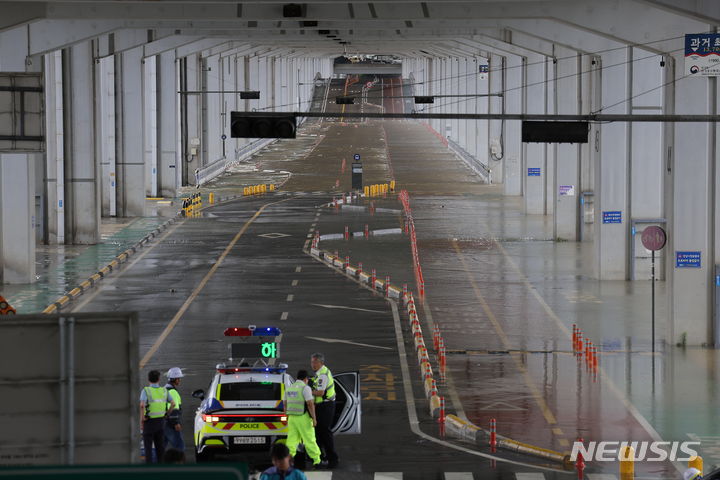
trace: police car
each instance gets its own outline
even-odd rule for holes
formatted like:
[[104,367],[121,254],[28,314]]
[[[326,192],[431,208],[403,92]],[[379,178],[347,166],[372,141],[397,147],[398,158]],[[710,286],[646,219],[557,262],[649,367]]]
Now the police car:
[[[199,462],[211,460],[216,454],[268,451],[274,442],[285,439],[287,435],[287,418],[283,400],[286,389],[295,381],[287,372],[287,364],[273,365],[278,356],[281,332],[277,327],[228,328],[224,334],[240,342],[230,344],[231,355],[230,362],[217,365],[215,374],[207,390],[197,390],[191,395],[202,400],[195,416],[194,431],[196,458]],[[337,434],[352,434],[361,432],[361,418],[359,376],[358,372],[333,374],[336,385],[336,411],[333,431]]]

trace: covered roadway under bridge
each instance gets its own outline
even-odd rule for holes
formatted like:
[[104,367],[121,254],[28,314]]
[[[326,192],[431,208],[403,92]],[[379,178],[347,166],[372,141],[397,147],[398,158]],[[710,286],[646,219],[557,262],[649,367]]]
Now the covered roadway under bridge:
[[[229,350],[222,332],[228,327],[267,326],[282,329],[280,358],[293,376],[321,351],[333,372],[359,372],[363,433],[334,437],[341,463],[334,469],[307,473],[309,479],[620,479],[620,462],[588,457],[578,473],[577,442],[636,442],[635,478],[679,479],[688,465],[688,447],[703,458],[705,475],[720,464],[720,434],[716,420],[720,334],[720,172],[718,168],[718,85],[712,59],[720,58],[720,4],[690,0],[587,0],[310,2],[297,5],[279,1],[0,1],[0,330],[0,395],[7,399],[0,413],[0,465],[139,463],[138,395],[150,370],[182,367],[183,429],[187,461],[195,463],[194,418],[200,402],[189,393],[207,386]],[[104,364],[104,353],[78,340],[57,365],[48,359],[48,396],[16,397],[37,378],[21,359],[52,338],[32,339],[19,319],[113,317],[130,311],[128,337],[101,340],[129,351],[123,391],[96,389],[90,403],[68,385],[111,380],[68,376],[68,365]],[[587,120],[587,135],[574,143],[523,141],[524,120]],[[266,113],[295,117],[294,138],[239,138],[235,118]],[[96,435],[104,404],[116,402],[128,419],[117,431],[129,446],[128,455]],[[26,433],[48,398],[61,398],[60,412],[46,435]],[[239,456],[255,474],[269,465],[269,446],[258,455]],[[650,462],[649,442],[663,442],[671,457]],[[496,424],[498,445],[491,445],[491,424]]]

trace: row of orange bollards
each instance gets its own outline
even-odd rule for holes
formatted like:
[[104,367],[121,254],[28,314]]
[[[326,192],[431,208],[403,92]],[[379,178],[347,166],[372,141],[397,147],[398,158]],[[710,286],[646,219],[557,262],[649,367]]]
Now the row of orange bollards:
[[444,345],[444,341],[439,327],[436,323],[433,328],[433,347],[437,354],[438,361],[439,367],[440,377],[443,382],[445,378],[447,358],[446,357],[446,350]]
[[406,190],[402,190],[399,195],[400,200],[401,200],[406,218],[405,226],[405,230],[409,233],[411,241],[411,249],[412,253],[419,296],[422,298],[424,297],[424,280],[417,247],[417,242],[415,228],[409,201],[409,194]]
[[587,367],[594,371],[597,371],[599,363],[598,349],[589,338],[583,336],[583,332],[573,323],[572,341],[573,345],[573,350],[575,354],[584,358]]

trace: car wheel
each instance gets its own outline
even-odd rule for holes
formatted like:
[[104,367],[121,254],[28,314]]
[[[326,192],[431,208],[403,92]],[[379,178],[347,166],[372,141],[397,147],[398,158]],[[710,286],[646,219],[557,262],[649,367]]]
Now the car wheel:
[[195,457],[197,463],[201,463],[208,462],[212,461],[213,457],[213,454],[212,450],[208,450],[206,449],[205,451],[201,452],[196,451]]

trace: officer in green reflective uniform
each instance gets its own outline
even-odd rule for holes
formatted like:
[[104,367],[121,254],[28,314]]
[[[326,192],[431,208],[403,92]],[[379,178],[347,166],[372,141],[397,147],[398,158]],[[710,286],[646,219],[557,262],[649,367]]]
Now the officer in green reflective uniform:
[[315,413],[315,407],[312,392],[308,384],[309,376],[307,370],[300,370],[297,374],[297,379],[295,383],[286,389],[285,398],[285,406],[288,419],[288,433],[286,444],[292,457],[296,454],[298,444],[303,443],[306,452],[312,460],[315,467],[319,466],[321,461],[319,448],[316,442],[314,428],[317,423]]
[[323,353],[315,353],[311,355],[311,364],[312,368],[315,372],[315,376],[313,384],[313,395],[315,398],[315,407],[317,415],[317,424],[315,430],[318,445],[323,450],[329,468],[335,468],[338,464],[338,457],[334,445],[334,439],[332,430],[333,422],[335,415],[335,383],[331,372],[325,364],[325,359]]
[[153,443],[155,447],[156,457],[159,462],[162,458],[164,453],[164,428],[166,415],[175,409],[175,403],[169,396],[168,391],[163,387],[159,385],[160,376],[160,372],[156,370],[151,370],[148,374],[149,386],[143,388],[140,395],[140,406],[141,428],[145,452],[145,459],[146,463],[153,463],[152,449]]
[[[169,399],[175,403],[176,408],[168,413],[166,423],[164,428],[166,445],[173,449],[181,451],[185,451],[185,445],[182,430],[182,400],[177,388],[179,387],[183,375],[182,370],[178,367],[173,367],[168,370],[167,374],[168,382],[165,387],[168,392]],[[168,403],[168,410],[170,406]]]

